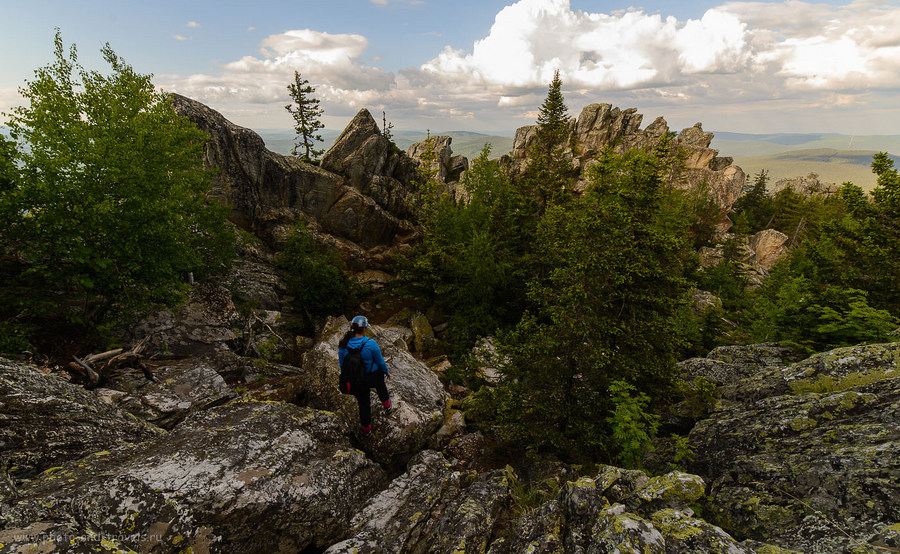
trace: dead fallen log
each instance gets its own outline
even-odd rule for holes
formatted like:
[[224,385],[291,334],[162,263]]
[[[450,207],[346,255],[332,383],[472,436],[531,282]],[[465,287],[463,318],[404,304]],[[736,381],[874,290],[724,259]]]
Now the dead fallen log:
[[69,363],[68,367],[86,376],[88,380],[88,387],[93,387],[98,385],[102,377],[127,364],[139,363],[141,359],[149,341],[149,337],[145,337],[126,352],[123,348],[115,349],[100,353],[87,355],[83,359],[73,356],[74,362]]

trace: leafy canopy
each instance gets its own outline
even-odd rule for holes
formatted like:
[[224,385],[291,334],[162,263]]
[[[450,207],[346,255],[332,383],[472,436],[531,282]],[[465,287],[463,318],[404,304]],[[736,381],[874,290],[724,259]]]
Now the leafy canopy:
[[74,45],[66,52],[58,30],[54,40],[54,61],[35,71],[35,77],[19,90],[28,103],[12,110],[9,126],[16,148],[5,142],[0,149],[0,217],[5,225],[2,245],[7,253],[3,267],[12,277],[2,289],[3,313],[30,314],[58,310],[71,319],[93,325],[105,320],[115,305],[116,318],[133,310],[177,300],[185,289],[189,271],[199,275],[218,269],[230,258],[232,235],[226,224],[227,210],[206,200],[211,175],[200,165],[203,145],[208,136],[186,119],[175,114],[168,96],[155,90],[150,75],[139,75],[106,44],[100,52],[111,70],[106,74],[80,66]]

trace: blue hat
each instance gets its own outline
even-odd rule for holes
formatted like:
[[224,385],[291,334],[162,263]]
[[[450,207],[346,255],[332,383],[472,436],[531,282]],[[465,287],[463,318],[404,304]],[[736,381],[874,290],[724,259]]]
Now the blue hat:
[[358,315],[353,318],[351,323],[358,328],[364,328],[368,326],[368,322],[366,316]]

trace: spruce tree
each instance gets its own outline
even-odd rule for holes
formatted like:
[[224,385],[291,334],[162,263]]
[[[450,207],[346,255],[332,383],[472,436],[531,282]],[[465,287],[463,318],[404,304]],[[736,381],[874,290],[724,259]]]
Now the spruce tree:
[[323,154],[324,150],[314,148],[315,142],[322,142],[322,136],[317,132],[324,127],[319,118],[324,113],[319,104],[320,100],[313,96],[315,88],[309,85],[308,80],[302,78],[300,72],[294,71],[294,82],[287,86],[294,103],[284,106],[294,119],[295,123],[296,139],[292,154],[301,157],[304,161],[311,162]]
[[562,82],[557,69],[549,88],[548,94],[540,109],[537,121],[536,140],[532,146],[528,156],[531,160],[521,182],[525,189],[530,191],[537,201],[537,211],[541,214],[551,205],[561,202],[565,198],[567,187],[572,184],[577,176],[577,171],[565,153],[569,131],[569,116],[561,90]]
[[568,133],[568,112],[561,89],[562,85],[558,70],[556,70],[550,85],[547,96],[541,107],[537,121],[538,128],[537,132],[538,140],[548,151],[563,145]]

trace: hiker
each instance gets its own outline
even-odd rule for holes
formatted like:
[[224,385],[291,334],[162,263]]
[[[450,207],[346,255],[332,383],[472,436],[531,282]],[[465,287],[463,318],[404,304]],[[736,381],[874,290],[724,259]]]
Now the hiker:
[[365,372],[365,382],[362,387],[354,391],[359,407],[361,433],[364,438],[369,436],[372,430],[371,421],[370,388],[375,387],[385,413],[389,414],[393,407],[384,379],[389,378],[389,372],[381,351],[375,340],[365,336],[366,329],[369,325],[365,316],[359,315],[352,319],[350,329],[341,340],[339,344],[339,362],[342,367],[349,350],[361,348],[360,352]]

